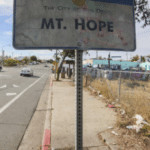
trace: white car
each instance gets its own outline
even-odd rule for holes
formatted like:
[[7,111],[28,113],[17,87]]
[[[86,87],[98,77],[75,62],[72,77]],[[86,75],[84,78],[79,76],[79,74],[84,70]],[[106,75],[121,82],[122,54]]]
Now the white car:
[[45,63],[44,67],[48,67],[47,63],[46,65]]
[[33,70],[29,68],[23,68],[20,73],[20,76],[25,76],[26,75],[33,76]]

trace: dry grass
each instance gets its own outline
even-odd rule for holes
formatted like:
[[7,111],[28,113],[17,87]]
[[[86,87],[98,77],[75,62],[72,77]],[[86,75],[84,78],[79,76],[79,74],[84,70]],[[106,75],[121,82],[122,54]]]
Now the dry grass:
[[[150,123],[150,108],[149,110],[150,104],[150,81],[135,81],[122,79],[121,82],[121,83],[120,104],[125,111],[127,115],[131,118],[132,117],[136,114],[140,114],[146,121]],[[116,101],[114,100],[119,99],[119,91],[118,93],[119,85],[119,80],[103,80],[103,82],[99,79],[91,79],[91,77],[88,77],[88,85],[90,85],[95,89],[100,92],[103,96],[111,101]],[[85,87],[85,78],[83,78],[83,84]]]

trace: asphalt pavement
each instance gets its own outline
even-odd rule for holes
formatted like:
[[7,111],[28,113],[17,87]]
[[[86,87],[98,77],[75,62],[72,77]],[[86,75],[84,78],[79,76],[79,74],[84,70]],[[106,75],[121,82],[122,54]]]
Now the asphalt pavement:
[[[9,68],[4,67],[0,73],[0,134],[0,150],[15,150],[18,148],[21,141],[27,128],[34,113],[45,85],[50,75],[51,71],[51,66],[49,63],[48,67],[44,67],[44,63],[39,65],[35,65],[19,67],[7,67]],[[20,76],[20,72],[23,67],[29,67],[33,69],[33,73],[34,73],[33,77],[24,77]]]

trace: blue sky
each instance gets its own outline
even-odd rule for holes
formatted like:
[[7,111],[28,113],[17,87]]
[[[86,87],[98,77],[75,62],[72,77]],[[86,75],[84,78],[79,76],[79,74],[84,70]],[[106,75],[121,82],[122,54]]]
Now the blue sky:
[[[5,55],[12,56],[13,54],[13,57],[18,56],[28,56],[35,55],[38,57],[42,59],[48,59],[53,58],[55,51],[43,50],[15,50],[12,45],[12,29],[13,25],[12,21],[13,15],[13,0],[0,0],[0,54],[1,56],[2,48],[2,46],[4,51],[5,49]],[[147,28],[142,28],[143,22],[141,23],[136,23],[136,46],[137,48],[135,52],[128,52],[128,58],[129,60],[131,56],[132,57],[137,54],[140,55],[145,56],[149,54],[150,54],[150,26],[145,27]],[[123,52],[113,51],[98,51],[98,55],[104,57],[108,57],[108,53],[110,52],[111,54],[111,56],[121,56],[123,60],[127,59],[127,52]],[[87,59],[90,58],[96,57],[96,51],[90,51],[90,56],[86,55],[82,56]],[[149,1],[149,8],[150,6],[150,0]],[[6,46],[6,45],[10,45],[11,46]]]

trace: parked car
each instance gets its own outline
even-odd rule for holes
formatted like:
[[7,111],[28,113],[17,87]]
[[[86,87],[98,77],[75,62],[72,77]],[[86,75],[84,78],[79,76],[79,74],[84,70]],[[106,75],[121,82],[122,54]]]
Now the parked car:
[[45,63],[44,67],[48,67],[47,63],[46,65]]
[[2,70],[2,66],[0,66],[0,72]]
[[20,73],[20,76],[25,76],[25,75],[29,76],[33,76],[33,70],[29,68],[23,68]]
[[34,61],[33,60],[32,65],[36,65],[36,61]]

